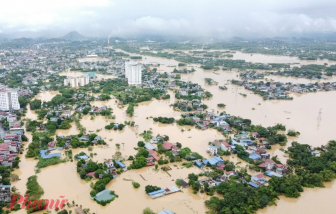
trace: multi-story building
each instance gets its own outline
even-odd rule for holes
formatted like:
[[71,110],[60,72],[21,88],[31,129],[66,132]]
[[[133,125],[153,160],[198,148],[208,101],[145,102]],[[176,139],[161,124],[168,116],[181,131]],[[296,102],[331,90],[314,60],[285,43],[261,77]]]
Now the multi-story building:
[[1,90],[0,93],[0,110],[5,111],[11,111],[18,110],[20,109],[20,105],[18,99],[18,95],[17,91],[13,90]]
[[85,75],[81,75],[83,76],[75,77],[70,77],[66,79],[64,79],[64,86],[77,87],[81,86],[85,86],[85,85],[89,84],[89,76]]
[[142,81],[142,64],[137,62],[131,61],[127,61],[129,62],[125,62],[125,76],[128,80],[128,84],[131,85],[141,85]]

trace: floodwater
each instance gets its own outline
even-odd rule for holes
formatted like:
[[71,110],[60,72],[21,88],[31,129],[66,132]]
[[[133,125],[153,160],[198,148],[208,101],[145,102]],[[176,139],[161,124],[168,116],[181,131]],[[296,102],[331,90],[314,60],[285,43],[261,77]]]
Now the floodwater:
[[[239,77],[237,71],[205,71],[196,64],[192,64],[196,72],[182,75],[182,80],[196,82],[213,94],[212,98],[203,101],[210,109],[216,112],[225,111],[230,114],[252,119],[252,123],[270,126],[280,123],[286,125],[287,129],[295,129],[301,133],[298,137],[289,139],[288,146],[292,140],[316,146],[326,144],[329,140],[336,139],[334,122],[336,118],[336,111],[334,107],[336,103],[336,92],[319,92],[304,94],[292,94],[295,100],[285,101],[266,101],[242,87],[230,84],[228,80]],[[68,162],[42,169],[38,176],[38,180],[45,192],[43,198],[54,199],[64,195],[66,199],[72,200],[96,213],[111,213],[110,209],[117,213],[140,213],[145,207],[149,207],[156,212],[167,209],[177,213],[189,214],[194,213],[205,213],[207,210],[203,202],[209,198],[204,194],[194,195],[190,189],[183,189],[182,193],[177,193],[153,200],[145,194],[144,187],[149,184],[164,187],[174,186],[176,178],[186,178],[189,173],[196,173],[200,172],[198,168],[181,169],[181,163],[168,164],[173,168],[170,172],[171,176],[161,171],[155,172],[152,167],[124,172],[108,184],[107,188],[116,192],[120,197],[105,207],[96,204],[90,197],[90,184],[80,179],[76,171],[75,162]],[[172,92],[168,92],[172,95],[170,100],[154,100],[142,103],[134,107],[135,111],[134,117],[130,118],[125,113],[127,106],[118,107],[114,98],[108,101],[95,101],[90,104],[98,107],[106,105],[112,108],[115,119],[99,116],[85,115],[81,120],[81,124],[86,127],[87,133],[97,133],[107,142],[108,146],[97,146],[90,152],[86,149],[76,149],[72,151],[74,155],[82,151],[98,154],[93,156],[93,160],[101,162],[111,157],[116,151],[120,151],[125,159],[136,153],[137,142],[144,139],[138,135],[145,130],[151,130],[154,135],[169,135],[171,142],[177,142],[208,158],[206,151],[209,141],[226,138],[218,132],[212,129],[203,131],[192,127],[154,123],[151,117],[158,117],[158,116],[179,118],[181,113],[173,110],[169,105],[175,101]],[[324,213],[333,213],[331,199],[335,197],[336,187],[335,182],[327,184],[325,188],[306,189],[299,199],[290,199],[283,197],[278,201],[278,206],[270,207],[263,209],[259,213],[318,213],[322,205]],[[23,194],[26,189],[25,184],[28,177],[34,174],[34,167],[37,161],[23,158],[19,169],[14,172],[20,176],[21,180],[13,183]],[[159,72],[171,72],[174,68],[167,65],[177,65],[178,61],[162,58],[143,56],[142,64],[160,63]],[[135,127],[126,126],[123,131],[105,130],[105,126],[111,122],[122,123],[126,121],[135,121]],[[284,153],[280,151],[281,146],[277,145],[270,150],[271,155],[278,155],[281,161],[285,161]],[[58,135],[79,134],[74,122],[70,130],[57,130]],[[204,78],[211,78],[218,82],[217,86],[209,86],[205,84]],[[133,189],[131,182],[123,179],[131,179],[140,183],[141,187],[137,189]],[[233,156],[224,158],[236,162],[242,162],[241,166],[244,167],[245,163]],[[36,118],[36,114],[28,109],[27,118]],[[46,94],[42,92],[39,96],[48,99],[56,94]],[[218,86],[226,84],[228,90],[219,90]],[[226,103],[226,108],[217,108],[218,103]],[[295,78],[288,77],[288,81],[300,81]],[[244,98],[239,93],[248,94]],[[116,144],[120,144],[120,149],[117,149]],[[140,173],[146,180],[141,178]]]
[[[60,72],[59,75],[63,76],[72,77],[77,77],[83,75],[87,74],[85,73],[87,72],[77,71],[62,71],[64,72]],[[117,78],[116,76],[112,75],[105,74],[101,74],[96,72],[97,78],[94,79],[98,80],[107,79]],[[90,80],[92,80],[91,78]]]
[[41,92],[35,96],[34,95],[34,99],[38,99],[42,101],[43,102],[47,102],[51,101],[51,100],[55,95],[59,94],[59,91],[43,91]]
[[[245,60],[246,62],[261,63],[285,63],[303,65],[313,64],[324,65],[326,62],[328,65],[332,65],[336,63],[335,61],[333,61],[325,59],[321,60],[322,59],[314,60],[301,60],[297,57],[294,57],[282,55],[269,55],[257,53],[244,53],[240,51],[232,51],[229,53],[223,53],[226,54],[231,54],[234,56],[232,57],[221,57],[226,59],[241,60]],[[205,50],[203,51],[211,52],[222,51],[220,52],[229,51],[228,49],[214,49],[212,50]],[[162,51],[165,52],[170,52],[172,53],[179,50],[168,49],[166,49]],[[189,51],[181,50],[179,51],[181,51],[187,54],[190,54]]]

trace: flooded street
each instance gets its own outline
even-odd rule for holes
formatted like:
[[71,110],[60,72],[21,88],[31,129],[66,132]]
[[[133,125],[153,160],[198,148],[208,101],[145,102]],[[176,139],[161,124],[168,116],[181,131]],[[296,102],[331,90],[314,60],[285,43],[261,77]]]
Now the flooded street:
[[[264,101],[261,96],[256,95],[242,87],[229,84],[228,80],[238,79],[236,71],[205,71],[195,64],[191,64],[197,71],[190,74],[182,74],[182,80],[199,83],[206,90],[212,93],[213,97],[203,102],[212,110],[216,112],[225,111],[229,114],[251,119],[253,124],[260,124],[264,126],[272,126],[279,122],[285,125],[287,129],[294,129],[302,133],[296,138],[289,138],[296,141],[316,146],[326,144],[329,140],[336,139],[336,135],[334,123],[336,119],[336,92],[318,92],[306,94],[291,94],[295,99],[288,101],[283,100],[277,101]],[[181,178],[186,179],[188,174],[202,172],[197,168],[181,169],[181,163],[171,164],[170,176],[162,171],[155,172],[153,167],[144,168],[125,172],[114,179],[106,186],[109,190],[114,190],[119,197],[104,208],[90,198],[90,183],[80,179],[76,171],[76,162],[68,162],[45,168],[38,174],[38,181],[45,191],[43,198],[56,199],[60,196],[64,196],[71,202],[72,200],[95,213],[140,213],[146,206],[157,212],[168,209],[174,212],[184,214],[205,213],[207,209],[203,202],[210,197],[203,194],[194,195],[191,189],[184,189],[180,192],[153,200],[145,194],[144,187],[149,184],[164,187],[174,186],[176,179]],[[134,117],[128,117],[125,113],[127,106],[118,108],[115,98],[107,101],[95,101],[90,104],[99,107],[106,105],[112,108],[116,119],[108,119],[102,116],[84,115],[80,122],[86,129],[88,133],[95,132],[105,140],[108,146],[95,146],[92,153],[96,153],[92,160],[101,162],[111,157],[116,151],[120,151],[125,159],[136,153],[137,142],[143,139],[138,135],[145,130],[151,130],[154,135],[169,135],[169,142],[181,142],[183,146],[208,158],[206,151],[209,141],[225,138],[222,134],[212,129],[204,131],[186,126],[179,126],[175,124],[167,125],[156,123],[149,117],[173,117],[179,120],[181,112],[174,111],[168,104],[174,103],[174,94],[170,92],[171,100],[155,100],[141,103],[134,107]],[[306,189],[300,198],[292,199],[281,197],[277,206],[269,207],[259,211],[260,214],[269,213],[318,213],[323,206],[323,213],[335,213],[332,208],[332,200],[336,195],[336,185],[334,181],[324,188]],[[22,179],[13,183],[21,193],[25,192],[27,178],[34,174],[34,170],[37,160],[26,159],[23,154],[21,158],[20,169],[13,171]],[[244,57],[248,60],[262,62],[284,63],[285,58],[290,63],[310,63],[290,57],[269,56],[255,54],[249,57],[245,54],[237,52],[233,58]],[[153,57],[143,56],[142,64],[159,63],[158,72],[172,72],[174,68],[169,66],[179,64],[175,60]],[[124,121],[135,121],[135,127],[126,126],[123,131],[105,130],[105,126],[111,122],[124,123]],[[43,101],[49,101],[58,93],[45,91],[34,97]],[[56,135],[70,135],[79,133],[75,124],[71,123],[72,127],[68,130],[57,130]],[[266,76],[277,81],[286,81],[281,79],[286,78],[288,82],[304,82],[309,80],[288,77]],[[279,145],[272,146],[271,155],[278,155],[281,161],[285,161]],[[204,83],[204,78],[211,78],[218,82],[218,86],[208,86]],[[25,118],[36,119],[37,115],[28,108]],[[61,75],[79,75],[83,72],[75,71],[58,73]],[[134,180],[142,186],[138,189],[134,189],[130,180]],[[74,155],[82,151],[89,153],[87,149],[73,149]],[[112,78],[111,75],[105,75],[97,74],[99,78]],[[227,107],[221,108],[217,107],[217,103],[224,103]],[[226,85],[228,90],[219,90],[219,86]],[[227,157],[234,162],[240,161],[235,157]],[[121,144],[120,149],[116,148],[115,143]],[[248,94],[244,98],[239,93]],[[147,180],[141,179],[140,174]],[[28,133],[29,138],[31,143],[31,137]]]

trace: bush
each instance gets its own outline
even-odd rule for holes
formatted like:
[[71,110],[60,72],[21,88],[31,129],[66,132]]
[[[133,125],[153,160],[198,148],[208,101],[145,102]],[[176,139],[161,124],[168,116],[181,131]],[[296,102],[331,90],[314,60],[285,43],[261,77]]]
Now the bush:
[[140,186],[140,184],[136,182],[132,182],[133,187],[135,188],[139,188]]
[[218,103],[220,104],[217,104],[217,106],[222,108],[226,106],[226,105],[222,103]]
[[92,190],[90,193],[91,197],[95,196],[97,193],[95,190]]
[[161,188],[157,186],[147,185],[145,188],[146,193],[148,193],[160,190]]
[[294,137],[300,134],[300,133],[292,129],[288,130],[288,131],[287,135],[290,136],[294,136]]

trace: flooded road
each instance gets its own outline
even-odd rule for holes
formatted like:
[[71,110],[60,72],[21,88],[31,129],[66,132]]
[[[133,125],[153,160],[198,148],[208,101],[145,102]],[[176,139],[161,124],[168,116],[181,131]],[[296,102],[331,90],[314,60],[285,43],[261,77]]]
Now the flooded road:
[[[295,129],[301,133],[298,137],[289,139],[288,146],[292,140],[316,146],[326,144],[329,140],[336,139],[334,122],[336,118],[336,92],[318,92],[306,94],[291,94],[295,100],[285,101],[266,101],[242,87],[230,84],[227,80],[237,79],[238,71],[206,71],[193,64],[187,68],[195,67],[196,72],[189,74],[182,74],[182,80],[196,82],[213,94],[212,98],[203,101],[210,109],[216,112],[225,111],[229,114],[251,119],[253,124],[260,124],[264,126],[270,126],[280,123],[286,125],[287,129]],[[189,169],[181,169],[181,163],[171,164],[171,177],[163,171],[153,171],[153,167],[127,171],[117,177],[108,184],[107,188],[115,191],[120,197],[105,207],[100,206],[90,198],[90,183],[80,179],[76,171],[76,162],[68,162],[42,169],[38,176],[38,181],[45,191],[44,198],[57,199],[60,195],[85,207],[96,213],[123,213],[140,213],[146,206],[157,212],[167,209],[177,213],[189,214],[194,213],[205,213],[207,209],[204,205],[204,201],[210,197],[203,194],[194,195],[191,190],[183,189],[182,193],[177,193],[153,200],[145,194],[144,187],[149,184],[164,187],[174,186],[176,178],[186,178],[190,172],[199,173],[199,169],[193,167]],[[144,139],[138,135],[145,130],[151,130],[154,135],[169,135],[169,142],[177,142],[208,158],[206,151],[209,141],[225,138],[222,134],[213,129],[202,131],[192,127],[154,123],[151,117],[173,117],[179,120],[181,112],[174,111],[169,105],[175,101],[173,93],[169,92],[171,96],[171,100],[154,100],[142,103],[134,107],[135,112],[134,117],[128,117],[125,113],[127,106],[118,107],[114,98],[108,101],[97,101],[91,102],[92,105],[100,107],[104,105],[111,107],[116,118],[112,119],[101,116],[86,115],[81,119],[81,123],[89,133],[95,132],[107,142],[108,146],[95,146],[92,152],[98,154],[93,156],[93,160],[101,162],[111,157],[116,151],[120,151],[125,159],[136,153],[137,142]],[[258,212],[259,214],[270,213],[319,213],[322,205],[324,213],[333,213],[331,199],[335,197],[336,187],[335,182],[327,184],[325,188],[306,189],[299,199],[290,199],[283,197],[278,201],[278,206],[268,207]],[[28,177],[34,174],[34,170],[37,160],[26,159],[22,156],[19,170],[13,171],[20,176],[21,180],[13,183],[23,194],[26,189],[25,184]],[[175,68],[170,65],[177,66],[178,62],[174,60],[147,56],[143,56],[142,64],[159,63],[158,72],[171,72]],[[105,126],[111,122],[122,123],[126,121],[135,121],[135,127],[126,126],[123,131],[105,130]],[[57,130],[57,135],[67,135],[80,133],[73,122],[70,130]],[[58,93],[50,92],[43,92],[36,96],[46,102]],[[278,145],[272,146],[271,155],[278,155],[281,161],[286,161]],[[204,78],[211,78],[218,82],[217,86],[205,85]],[[36,119],[36,114],[28,108],[26,118]],[[140,183],[140,189],[134,189],[129,179]],[[87,149],[77,149],[72,151],[74,155],[82,151],[90,153]],[[286,77],[290,81],[311,81],[308,80]],[[224,91],[218,89],[219,85],[226,85],[229,89]],[[240,161],[235,156],[226,158],[236,162]],[[225,108],[217,108],[218,103],[226,104]],[[116,148],[116,143],[121,144],[120,149]],[[246,98],[238,93],[246,93]],[[272,76],[272,79],[284,77]],[[132,200],[132,206],[128,205]],[[146,181],[141,178],[140,173]]]

